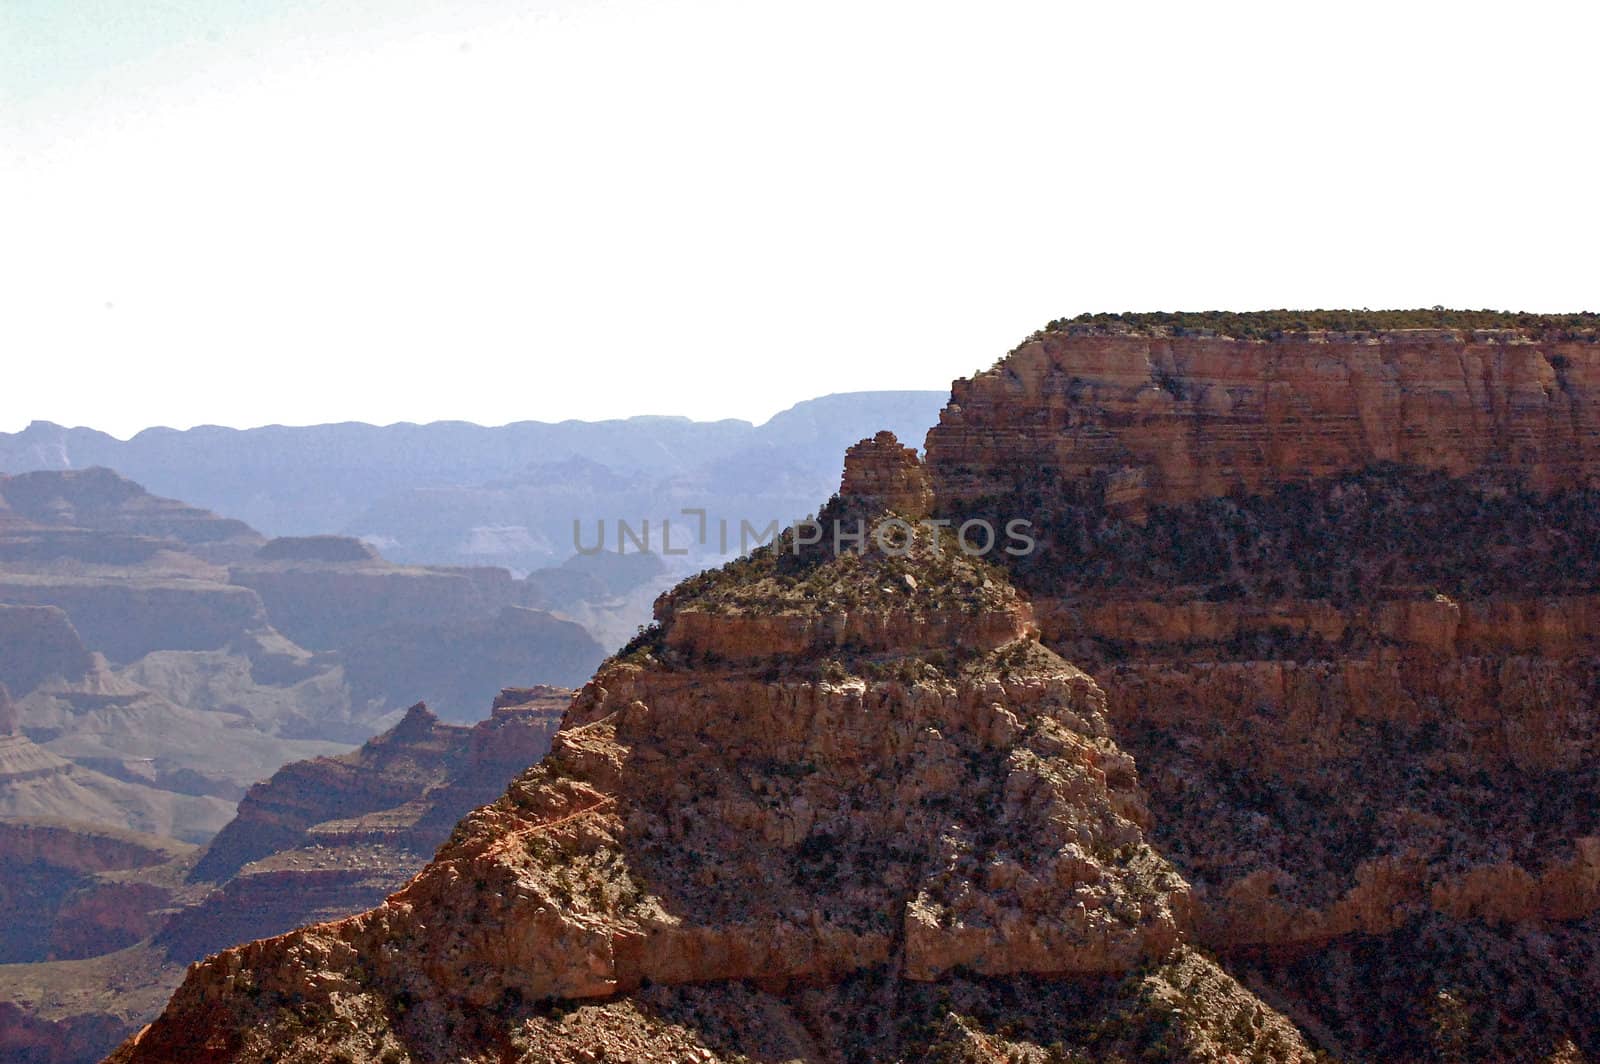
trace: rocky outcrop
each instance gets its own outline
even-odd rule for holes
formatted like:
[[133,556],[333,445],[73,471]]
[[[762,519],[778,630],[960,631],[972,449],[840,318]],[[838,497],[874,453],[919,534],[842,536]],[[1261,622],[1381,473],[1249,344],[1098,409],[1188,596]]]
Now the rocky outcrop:
[[605,656],[605,650],[582,626],[539,610],[508,607],[476,619],[449,621],[422,620],[379,628],[351,640],[343,650],[344,675],[355,698],[388,705],[405,698],[421,698],[450,720],[474,720],[504,685],[581,684]]
[[468,811],[499,796],[509,780],[545,755],[573,691],[540,687],[503,691],[489,718],[471,727],[442,723],[419,703],[396,726],[350,754],[291,764],[251,790],[239,807],[238,816],[217,835],[189,875],[190,882],[220,885],[203,903],[170,917],[158,940],[170,957],[185,963],[231,944],[280,933],[302,924],[345,916],[374,905],[407,881]]
[[0,474],[0,496],[10,513],[38,525],[82,529],[109,534],[140,537],[148,540],[173,541],[190,551],[216,561],[241,556],[258,548],[264,539],[244,522],[220,517],[207,510],[150,494],[139,485],[106,468],[30,472],[8,477]]
[[400,724],[350,756],[293,765],[257,789],[204,855],[178,843],[56,821],[0,826],[0,898],[11,919],[4,941],[5,960],[30,962],[0,967],[0,1055],[57,1062],[96,1061],[155,1014],[193,961],[237,943],[362,911],[404,886],[467,812],[500,796],[509,780],[543,757],[574,691],[536,686],[502,691],[489,718],[471,727],[445,725],[417,706]]
[[0,682],[0,738],[5,738],[14,734],[18,726],[19,719],[17,709],[6,686]]
[[462,769],[470,728],[442,723],[420,703],[412,707],[398,725],[349,754],[292,763],[251,788],[239,805],[238,815],[212,841],[190,877],[196,881],[222,882],[251,861],[304,843],[312,825],[397,806],[448,780]]
[[839,495],[843,498],[853,500],[869,513],[892,511],[907,518],[918,519],[927,516],[932,509],[933,495],[915,448],[902,447],[892,432],[883,431],[850,447],[846,454]]
[[[683,585],[661,605],[662,622],[602,669],[568,709],[549,755],[496,802],[468,816],[422,874],[372,912],[222,953],[194,968],[162,1018],[117,1055],[122,1060],[469,1056],[493,1042],[517,1060],[592,1059],[600,1047],[622,1059],[721,1059],[782,1045],[805,1060],[1001,1049],[1063,1039],[1123,1045],[1154,1037],[1150,1010],[1195,1059],[1228,1059],[1237,1052],[1300,1060],[1306,1051],[1294,1030],[1225,975],[1177,949],[1189,910],[1188,887],[1146,843],[1150,822],[1133,763],[1108,736],[1101,688],[1028,637],[1027,608],[999,575],[948,548],[786,558],[782,544]],[[944,635],[1009,607],[1016,639],[1001,645],[820,643],[801,655],[749,660],[716,643],[718,617],[769,607],[827,633],[832,613],[877,610],[891,587]],[[976,1001],[999,991],[991,980],[1077,977],[1046,992],[1036,1015],[989,998],[981,1019],[962,1018],[948,996],[915,989],[937,980]],[[907,1001],[869,1028],[813,1018],[853,1001]],[[686,616],[702,617],[701,641],[690,655],[672,631]],[[553,1022],[552,999],[583,1012],[582,1037]],[[1241,1021],[1214,1040],[1204,1030],[1222,1016]],[[1203,1017],[1188,1000],[1232,1001]],[[713,1017],[743,1015],[742,1022],[721,1028]]]
[[[49,678],[73,680],[82,678],[93,665],[93,660],[64,610],[50,606],[16,606],[0,604],[0,682],[20,694],[25,694]],[[1,735],[10,729],[0,728]]]
[[1600,783],[1593,725],[1600,684],[1590,605],[1600,590],[1600,487],[1592,483],[1600,351],[1590,326],[1519,324],[1518,329],[1314,331],[1227,336],[1147,324],[1055,326],[956,392],[927,445],[927,501],[914,456],[891,439],[864,440],[827,516],[929,512],[944,519],[1031,520],[1038,550],[1000,557],[1011,578],[958,552],[802,549],[797,535],[664,595],[656,625],[603,667],[567,712],[547,759],[466,820],[418,877],[371,912],[225,952],[194,968],[160,1020],[121,1049],[116,1060],[469,1057],[491,1046],[505,1059],[1045,1059],[1044,1047],[1078,1059],[1306,1059],[1308,1039],[1336,1060],[1574,1060],[1600,1055],[1592,1001],[1600,991],[1600,824],[1586,799]]
[[0,822],[0,905],[8,914],[8,930],[0,949],[0,963],[10,964],[50,959],[96,956],[126,947],[153,933],[159,925],[158,911],[172,899],[180,874],[168,867],[182,860],[192,848],[169,840],[65,821],[10,819]]
[[1593,812],[1578,798],[1600,782],[1592,722],[1600,694],[1595,596],[1600,590],[1600,492],[1595,492],[1600,346],[1582,332],[1454,331],[1302,334],[1261,340],[1063,326],[1036,337],[991,371],[959,385],[926,450],[941,513],[1032,520],[1040,542],[1032,556],[1003,559],[1031,595],[1045,642],[1092,672],[1107,692],[1112,734],[1134,755],[1151,798],[1156,844],[1194,886],[1195,934],[1341,1059],[1543,1059],[1568,1040],[1586,1055],[1600,1052],[1600,1031],[1582,1007],[1600,988],[1581,959],[1540,966],[1526,941],[1544,936],[1564,959],[1588,957],[1596,907]]

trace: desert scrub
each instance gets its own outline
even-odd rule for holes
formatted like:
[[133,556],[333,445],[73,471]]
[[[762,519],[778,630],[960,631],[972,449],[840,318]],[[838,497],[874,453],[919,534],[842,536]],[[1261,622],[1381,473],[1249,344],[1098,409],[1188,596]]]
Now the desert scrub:
[[1270,339],[1289,334],[1317,331],[1364,334],[1410,329],[1514,330],[1551,338],[1594,341],[1600,333],[1600,313],[1541,314],[1487,310],[1454,310],[1437,306],[1429,308],[1390,310],[1296,310],[1165,312],[1086,313],[1053,321],[1033,336],[1104,332],[1126,332],[1140,335],[1171,336],[1207,335],[1244,339]]

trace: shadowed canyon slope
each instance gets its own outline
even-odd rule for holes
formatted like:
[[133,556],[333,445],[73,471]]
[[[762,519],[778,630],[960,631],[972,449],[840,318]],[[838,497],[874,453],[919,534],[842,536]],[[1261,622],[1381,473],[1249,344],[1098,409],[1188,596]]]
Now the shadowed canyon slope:
[[469,727],[443,723],[418,704],[392,729],[349,754],[291,764],[250,790],[234,819],[202,850],[158,838],[100,829],[77,821],[0,821],[0,893],[10,920],[0,952],[0,1057],[20,1061],[58,1062],[97,1060],[157,1012],[192,961],[237,942],[359,912],[400,887],[419,869],[465,813],[499,795],[510,779],[543,756],[573,692],[551,687],[502,691],[489,718]]
[[[159,497],[104,469],[0,476],[0,681],[9,689],[16,725],[0,780],[0,807],[13,815],[65,817],[201,841],[223,824],[244,788],[291,760],[340,750],[422,697],[457,719],[475,715],[502,685],[584,680],[604,653],[580,626],[529,606],[541,593],[503,570],[397,566],[355,540],[332,537],[265,540],[241,524]],[[103,801],[75,803],[35,759],[60,769],[75,767],[71,788],[119,795],[120,817]]]
[[992,371],[959,385],[927,451],[939,505],[951,514],[1025,516],[1035,520],[1041,549],[1012,563],[1013,577],[1030,593],[1046,643],[1093,673],[1105,688],[1114,734],[1135,757],[1151,798],[1157,846],[1195,886],[1195,936],[1338,1056],[1353,1059],[1540,1059],[1570,1041],[1592,1058],[1600,1037],[1586,1005],[1597,994],[1595,914],[1600,908],[1600,828],[1592,800],[1600,759],[1594,736],[1600,644],[1600,497],[1593,478],[1600,455],[1600,350],[1592,330],[1440,330],[1287,336],[1270,342],[1064,324],[1031,340]]
[[1031,520],[1037,551],[972,560],[947,533],[841,553],[789,540],[683,584],[658,604],[659,624],[604,666],[568,711],[550,756],[462,824],[421,876],[370,913],[224,952],[194,969],[160,1018],[116,1059],[930,1060],[1183,1059],[1579,1060],[1600,1057],[1600,822],[1596,824],[1600,495],[1590,473],[1600,455],[1600,348],[1591,322],[1515,320],[1416,330],[1358,320],[1284,331],[1265,316],[1229,316],[1225,328],[1150,319],[1057,323],[955,392],[928,440],[926,470],[887,434],[853,447],[841,494],[818,516]]

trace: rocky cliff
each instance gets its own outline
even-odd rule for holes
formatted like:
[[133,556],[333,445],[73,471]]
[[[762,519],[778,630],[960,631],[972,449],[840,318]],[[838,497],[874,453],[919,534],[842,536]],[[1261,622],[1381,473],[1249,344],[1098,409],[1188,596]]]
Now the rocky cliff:
[[1600,782],[1593,723],[1600,706],[1594,603],[1600,600],[1600,487],[1594,484],[1600,349],[1591,320],[1476,319],[1425,330],[1395,328],[1394,316],[1317,314],[1314,328],[1280,328],[1278,315],[1058,323],[955,391],[928,443],[925,469],[892,438],[862,440],[823,518],[884,517],[1031,522],[1038,549],[977,561],[938,531],[839,554],[789,534],[774,547],[683,584],[658,603],[658,624],[604,666],[569,709],[549,757],[463,823],[418,878],[369,913],[225,952],[194,968],[160,1019],[116,1055],[117,1061],[312,1059],[708,1060],[1291,1059],[1572,1061],[1600,1057],[1600,825],[1587,797]]
[[[550,754],[496,802],[470,815],[417,878],[370,913],[225,952],[194,968],[162,1018],[118,1054],[123,1060],[466,1058],[485,1051],[523,1060],[713,1060],[776,1052],[808,1060],[934,1054],[930,1059],[978,1059],[1058,1042],[1112,1052],[1182,1052],[1192,1059],[1305,1058],[1305,1045],[1284,1020],[1211,964],[1179,947],[1191,910],[1189,885],[1147,844],[1151,822],[1133,762],[1110,738],[1101,688],[1033,640],[1030,611],[998,571],[959,552],[946,536],[857,553],[791,551],[792,539],[683,585],[658,605],[659,624],[601,669],[568,710]],[[804,644],[763,645],[742,622],[752,617],[790,617]],[[878,1019],[862,1024],[846,1018],[877,1006]],[[675,635],[693,619],[694,640]]]
[[415,706],[397,726],[349,755],[291,764],[248,794],[237,818],[218,835],[189,875],[190,882],[218,885],[201,902],[169,917],[156,940],[171,960],[184,964],[233,944],[281,933],[300,925],[343,917],[377,904],[412,877],[465,814],[501,794],[509,780],[543,757],[574,691],[543,687],[505,691],[488,718],[471,727],[441,723],[422,705]]
[[244,522],[219,516],[207,510],[150,494],[137,484],[104,467],[78,470],[43,471],[10,476],[0,475],[0,499],[11,514],[41,526],[60,526],[152,540],[173,540],[209,560],[220,561],[249,554],[260,546],[264,539]]
[[0,952],[0,1057],[67,1064],[98,1059],[154,1015],[182,978],[185,966],[216,950],[312,922],[341,918],[379,903],[416,873],[465,813],[500,796],[509,780],[543,757],[574,691],[537,686],[503,691],[488,718],[470,727],[444,724],[418,705],[398,725],[351,754],[291,764],[251,791],[232,820],[204,851],[162,839],[60,821],[0,822],[0,902],[10,918]]
[[1526,329],[1418,329],[1288,334],[1268,342],[1213,335],[1176,335],[1170,330],[1063,326],[1031,338],[992,370],[955,383],[950,402],[928,439],[927,460],[941,501],[951,507],[1020,488],[1092,491],[1115,510],[1137,515],[1147,507],[1270,489],[1286,482],[1327,477],[1384,462],[1460,475],[1479,470],[1514,471],[1534,491],[1590,485],[1600,470],[1600,409],[1594,401],[1600,378],[1593,330],[1552,334]]
[[155,932],[161,921],[160,912],[171,900],[182,876],[170,867],[194,848],[168,839],[64,821],[9,818],[0,822],[0,904],[9,914],[8,932],[0,946],[0,964],[94,956],[128,946]]
[[1007,563],[1030,594],[1047,643],[1090,670],[1108,692],[1108,716],[1119,741],[1134,755],[1151,798],[1156,844],[1195,887],[1195,934],[1336,1055],[1348,1059],[1541,1059],[1570,1043],[1592,1057],[1600,1036],[1584,1005],[1596,992],[1593,926],[1600,901],[1594,812],[1584,800],[1600,771],[1592,724],[1600,694],[1600,627],[1592,607],[1600,587],[1600,495],[1595,490],[1600,344],[1585,330],[1445,330],[1287,335],[1263,341],[1132,327],[1062,326],[1031,339],[993,370],[958,386],[928,445],[929,476],[945,513],[1032,519],[1040,549]]
[[[83,678],[94,664],[91,655],[65,612],[55,606],[16,606],[0,604],[0,683],[25,694],[51,678],[74,680]],[[0,728],[0,735],[9,729]]]

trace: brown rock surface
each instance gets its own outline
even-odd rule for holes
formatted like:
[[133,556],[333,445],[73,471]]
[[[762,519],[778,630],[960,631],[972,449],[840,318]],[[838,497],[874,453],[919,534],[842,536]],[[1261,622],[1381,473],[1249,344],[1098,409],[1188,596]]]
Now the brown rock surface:
[[1594,849],[1600,758],[1592,727],[1600,691],[1595,595],[1600,589],[1600,495],[1594,489],[1600,348],[1590,336],[1465,332],[1293,335],[1266,341],[1060,329],[1038,336],[990,372],[959,385],[926,450],[942,513],[1033,519],[1041,549],[1008,564],[1032,597],[1045,642],[1091,671],[1105,688],[1114,735],[1135,757],[1150,795],[1156,845],[1195,886],[1195,935],[1335,1055],[1345,1059],[1541,1059],[1568,1043],[1591,1057],[1600,1051],[1600,1029],[1587,1010],[1596,993]]
[[914,519],[926,517],[932,509],[933,495],[915,448],[901,446],[892,432],[884,431],[869,439],[862,440],[847,450],[839,495],[857,502],[870,513],[889,511]]
[[20,819],[0,820],[0,905],[8,914],[10,926],[0,948],[0,964],[92,956],[126,947],[154,932],[160,921],[156,914],[172,897],[182,874],[172,868],[194,849],[164,838],[63,821]]
[[0,683],[0,738],[4,738],[13,734],[17,730],[19,719],[17,709],[4,683]]
[[1021,477],[1049,476],[1062,483],[1092,485],[1115,510],[1138,515],[1151,506],[1268,489],[1287,481],[1327,477],[1387,461],[1457,475],[1485,468],[1517,471],[1537,490],[1590,485],[1600,470],[1600,363],[1593,337],[1554,339],[1519,330],[1417,329],[1355,334],[1312,332],[1266,341],[1210,336],[1111,334],[1099,330],[1065,328],[1036,335],[991,370],[955,384],[950,403],[927,442],[929,472],[941,504],[950,507],[1013,490]]
[[[1177,952],[1189,889],[1144,842],[1149,823],[1133,764],[1107,736],[1099,687],[1025,635],[1001,646],[812,644],[805,655],[754,660],[719,651],[713,620],[690,655],[671,634],[685,616],[715,617],[734,604],[759,614],[758,598],[824,632],[833,610],[882,608],[887,594],[909,597],[921,615],[956,614],[930,632],[964,631],[972,617],[1011,610],[1014,632],[1027,633],[1027,609],[997,574],[955,552],[786,559],[780,546],[684,584],[661,604],[662,624],[605,667],[571,705],[549,756],[493,804],[469,816],[418,878],[370,913],[222,953],[194,969],[161,1019],[117,1057],[128,1060],[471,1056],[492,1042],[517,1059],[721,1060],[760,1050],[824,1060],[967,1045],[1048,1044],[1045,1033],[1086,1040],[1089,1026],[1174,996],[1162,1013],[1202,1060],[1256,1047],[1264,1058],[1300,1059],[1305,1049],[1295,1032],[1225,975]],[[990,997],[970,1025],[920,984],[955,979],[965,995],[1016,994],[964,981],[961,971],[992,980],[1077,976],[1042,993],[1078,998],[1079,1011],[1041,1008],[1040,1028]],[[929,1022],[868,1029],[819,1020],[878,996],[918,1001]],[[1209,987],[1234,1005],[1191,1016],[1168,980]],[[1232,1009],[1254,1019],[1218,1040],[1202,1031]],[[571,1028],[548,1000],[595,1001]],[[1118,1038],[1131,1044],[1152,1035],[1143,1013]],[[1149,971],[1152,985],[1136,991],[1133,970]]]
[[399,725],[352,754],[291,765],[257,788],[204,854],[164,840],[55,821],[0,825],[0,900],[13,918],[1,960],[32,962],[0,965],[0,1057],[68,1063],[98,1059],[154,1015],[182,978],[185,966],[215,950],[312,922],[346,917],[380,902],[413,876],[466,812],[499,796],[510,779],[543,756],[574,692],[556,687],[506,689],[487,719],[472,727],[443,724],[418,706]]
[[[833,556],[778,545],[664,595],[652,629],[605,666],[573,704],[546,760],[465,821],[420,876],[372,912],[224,952],[194,969],[159,1019],[115,1060],[409,1059],[616,1060],[1062,1059],[1215,1059],[1304,1059],[1308,1038],[1335,1060],[1564,1060],[1600,1057],[1600,822],[1595,727],[1600,681],[1592,603],[1600,593],[1600,492],[1594,482],[1600,344],[1584,329],[1310,332],[1255,339],[1099,327],[1050,329],[956,392],[926,448],[935,515],[1033,520],[1041,549],[1006,561],[1012,580],[957,554]],[[832,512],[922,508],[915,455],[882,437],[859,444]],[[1220,953],[1215,964],[1188,949],[1186,935]]]

